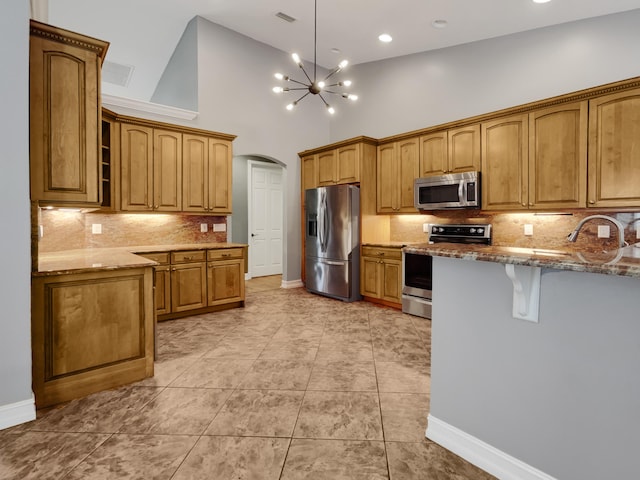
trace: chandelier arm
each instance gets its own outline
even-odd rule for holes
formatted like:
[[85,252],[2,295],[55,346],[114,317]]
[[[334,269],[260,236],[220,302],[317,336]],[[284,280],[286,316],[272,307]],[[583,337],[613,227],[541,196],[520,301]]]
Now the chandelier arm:
[[293,103],[297,104],[298,103],[308,95],[311,93],[309,92],[306,93]]
[[342,69],[339,67],[337,67],[331,71],[324,79],[323,81],[325,81],[335,74],[339,72]]
[[[307,73],[301,61],[301,64],[300,62],[299,66],[310,83],[314,83],[313,82]],[[314,67],[315,69],[315,66]]]
[[303,87],[289,88],[286,90],[284,91],[297,91],[304,90],[308,90],[310,89],[306,86]]
[[308,85],[304,83],[290,78],[289,77],[288,81],[301,85],[306,86]]
[[324,103],[326,107],[329,107],[330,105],[328,103],[321,94],[318,94],[319,98],[321,98],[321,99]]

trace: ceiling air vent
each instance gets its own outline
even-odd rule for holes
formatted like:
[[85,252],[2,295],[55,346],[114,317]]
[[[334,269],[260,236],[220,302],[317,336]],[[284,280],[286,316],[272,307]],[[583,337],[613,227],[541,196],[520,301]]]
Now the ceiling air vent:
[[295,22],[296,20],[295,18],[288,15],[282,12],[278,12],[276,15],[276,17],[278,17],[290,23]]
[[128,65],[120,64],[108,61],[104,61],[102,68],[102,80],[105,82],[125,87],[128,86],[134,67]]

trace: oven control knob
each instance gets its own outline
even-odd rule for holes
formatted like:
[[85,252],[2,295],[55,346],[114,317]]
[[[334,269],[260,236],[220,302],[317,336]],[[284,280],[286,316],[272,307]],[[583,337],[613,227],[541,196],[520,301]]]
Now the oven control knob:
[[444,230],[444,227],[439,227],[439,231],[440,233],[444,232],[445,228]]
[[483,234],[484,233],[484,229],[482,228],[478,228],[477,231],[479,234]]
[[[469,232],[472,234],[476,232],[476,229],[472,227],[473,228],[470,228]],[[478,230],[479,232],[479,229]]]

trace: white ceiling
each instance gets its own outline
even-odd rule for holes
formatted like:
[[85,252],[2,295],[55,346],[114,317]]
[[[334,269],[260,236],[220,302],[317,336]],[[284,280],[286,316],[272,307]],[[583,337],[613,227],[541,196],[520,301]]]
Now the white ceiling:
[[[317,0],[317,59],[319,66],[332,67],[345,57],[352,65],[451,46],[577,20],[640,8],[640,0],[553,0],[545,4],[537,4],[530,0]],[[112,89],[105,85],[106,93],[144,100],[149,99],[188,22],[197,15],[287,52],[296,52],[311,62],[314,56],[314,0],[49,0],[49,23],[111,42],[107,57],[109,61],[135,67],[129,86]],[[384,45],[376,39],[382,32],[392,34],[394,41]],[[298,20],[293,23],[288,23],[274,16],[280,11]],[[447,20],[448,26],[443,29],[432,28],[431,22],[435,20]],[[334,48],[340,49],[340,55],[330,51]]]

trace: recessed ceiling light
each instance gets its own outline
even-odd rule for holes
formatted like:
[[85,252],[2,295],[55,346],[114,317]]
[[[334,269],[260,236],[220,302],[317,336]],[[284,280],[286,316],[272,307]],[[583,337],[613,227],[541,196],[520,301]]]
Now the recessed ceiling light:
[[390,43],[392,40],[392,39],[391,35],[385,33],[380,35],[379,35],[378,39],[382,42],[386,43]]
[[330,51],[335,54],[340,54],[341,52],[342,51],[338,48],[334,48],[336,47],[332,48],[331,47]]
[[439,19],[432,21],[432,26],[435,28],[440,28],[438,29],[446,28],[448,24],[449,23],[445,20]]

